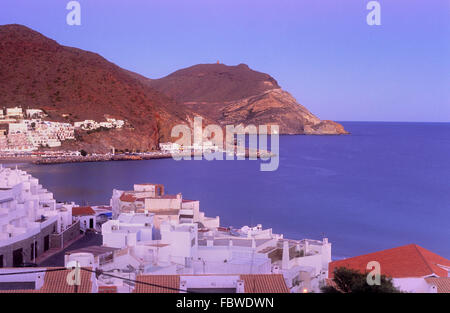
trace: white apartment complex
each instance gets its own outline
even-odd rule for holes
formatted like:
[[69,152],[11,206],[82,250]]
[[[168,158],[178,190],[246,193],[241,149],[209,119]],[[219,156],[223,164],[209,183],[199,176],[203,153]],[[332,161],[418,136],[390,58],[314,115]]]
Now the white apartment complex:
[[[74,127],[69,123],[65,123],[45,121],[38,119],[31,119],[27,120],[16,120],[6,123],[8,127],[8,133],[0,133],[0,152],[30,152],[36,150],[40,147],[48,147],[52,148],[61,146],[62,141],[75,139]],[[0,123],[5,122],[0,119]]]
[[125,124],[126,123],[122,120],[117,120],[113,118],[106,118],[106,122],[98,122],[94,120],[86,120],[73,123],[75,128],[79,128],[85,130],[95,130],[101,128],[105,128],[109,129],[116,128],[122,128]]
[[[0,267],[19,266],[24,263],[33,262],[41,254],[61,242],[59,234],[63,233],[73,226],[71,210],[74,204],[57,204],[52,193],[39,184],[38,180],[25,172],[17,169],[5,168],[0,165]],[[74,235],[78,232],[74,230]]]
[[88,120],[77,122],[73,125],[69,123],[55,122],[43,120],[46,115],[41,109],[26,109],[24,113],[21,107],[0,109],[0,153],[29,153],[43,147],[53,148],[61,146],[63,141],[68,140],[75,140],[75,129],[88,130],[95,130],[101,128],[111,129],[114,128],[122,128],[126,123],[122,120],[117,120],[113,118],[106,117],[106,121],[102,122],[98,122],[93,120]]

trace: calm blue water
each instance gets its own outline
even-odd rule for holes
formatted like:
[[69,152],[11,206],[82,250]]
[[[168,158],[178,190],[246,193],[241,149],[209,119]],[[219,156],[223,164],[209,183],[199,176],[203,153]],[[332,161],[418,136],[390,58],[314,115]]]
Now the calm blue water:
[[143,161],[71,164],[44,166],[22,165],[23,169],[31,171],[60,200],[72,200],[80,203],[97,204],[108,203],[113,188],[131,189],[134,183],[151,182],[165,184],[168,193],[182,192],[185,199],[200,199],[202,209],[209,216],[220,215],[222,224],[236,226],[261,224],[293,238],[321,238],[324,233],[333,244],[333,257],[338,258],[351,256],[411,243],[415,243],[450,259],[450,123],[371,123],[349,122],[342,124],[353,134],[348,136],[284,136],[280,138],[280,166],[276,172],[259,172],[259,161],[186,161],[178,162],[171,159]]

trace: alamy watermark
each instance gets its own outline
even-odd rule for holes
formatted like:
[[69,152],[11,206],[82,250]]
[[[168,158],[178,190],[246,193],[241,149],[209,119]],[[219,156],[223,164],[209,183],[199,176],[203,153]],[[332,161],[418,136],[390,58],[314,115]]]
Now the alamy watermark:
[[66,277],[66,281],[69,286],[80,286],[81,284],[81,267],[79,262],[77,261],[71,261],[67,263],[66,268],[71,270],[67,275]]
[[[81,5],[79,1],[69,1],[66,6],[66,9],[70,11],[66,16],[66,21],[69,26],[81,26]],[[369,26],[375,26],[373,25],[380,26],[381,24],[381,6],[379,1],[369,1],[366,6],[366,9],[370,11],[366,17],[366,21]]]
[[375,26],[373,25],[380,26],[381,24],[381,6],[379,2],[377,1],[371,1],[367,3],[366,9],[370,11],[366,17],[366,21],[369,26]]
[[366,269],[371,271],[367,274],[366,280],[367,284],[371,286],[375,285],[380,286],[381,284],[381,266],[379,262],[375,261],[370,261],[367,265]]
[[179,138],[173,143],[168,143],[167,151],[170,151],[172,158],[176,160],[200,160],[204,159],[209,160],[255,160],[260,159],[267,162],[261,162],[260,167],[260,171],[274,171],[278,169],[279,163],[279,125],[248,125],[244,127],[243,125],[226,125],[224,128],[218,125],[210,124],[203,128],[203,119],[195,116],[193,124],[193,133],[188,125],[180,124],[173,127],[171,133],[171,138]]
[[66,8],[66,9],[70,11],[67,15],[66,17],[66,21],[69,26],[80,26],[81,24],[81,4],[77,1],[71,1],[67,3]]

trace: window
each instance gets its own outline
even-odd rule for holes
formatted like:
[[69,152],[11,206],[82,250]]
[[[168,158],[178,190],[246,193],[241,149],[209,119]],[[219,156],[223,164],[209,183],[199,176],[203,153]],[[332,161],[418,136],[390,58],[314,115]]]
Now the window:
[[13,267],[17,267],[22,266],[23,262],[23,252],[22,248],[20,248],[13,251]]
[[36,285],[35,281],[26,281],[22,282],[0,282],[0,290],[35,290]]
[[4,266],[3,259],[3,255],[0,255],[0,268],[3,268]]
[[34,261],[35,253],[35,245],[36,244],[32,243],[30,249],[30,262],[33,262]]

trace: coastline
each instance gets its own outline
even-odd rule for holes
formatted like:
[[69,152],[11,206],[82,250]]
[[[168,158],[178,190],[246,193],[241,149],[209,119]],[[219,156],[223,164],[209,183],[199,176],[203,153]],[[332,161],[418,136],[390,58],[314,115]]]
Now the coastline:
[[118,161],[141,160],[168,158],[172,157],[170,153],[162,153],[156,153],[141,155],[99,155],[77,156],[71,156],[49,157],[50,158],[31,156],[5,157],[0,157],[0,163],[29,163],[37,165],[56,164],[73,163],[96,162]]
[[155,159],[170,158],[172,157],[170,153],[157,153],[149,155],[100,155],[78,156],[69,157],[49,158],[42,158],[33,162],[33,164],[39,165],[56,164],[73,163],[96,162],[121,161],[134,161]]
[[[8,164],[13,163],[29,163],[37,165],[63,164],[70,163],[100,162],[117,161],[134,161],[171,158],[174,156],[171,152],[166,152],[158,151],[158,152],[127,154],[118,154],[114,155],[110,154],[79,156],[60,156],[50,157],[28,156],[20,156],[14,157],[10,156],[6,157],[0,157],[0,163],[4,163]],[[263,151],[253,152],[246,149],[245,152],[245,157],[248,158],[250,154],[255,155],[256,152],[256,158],[261,158],[261,156],[274,156],[270,151]],[[187,153],[179,153],[176,155],[183,157],[190,156],[192,157],[202,155],[203,157],[203,152],[189,152]],[[230,153],[237,155],[236,151]],[[223,153],[227,153],[225,150]]]

